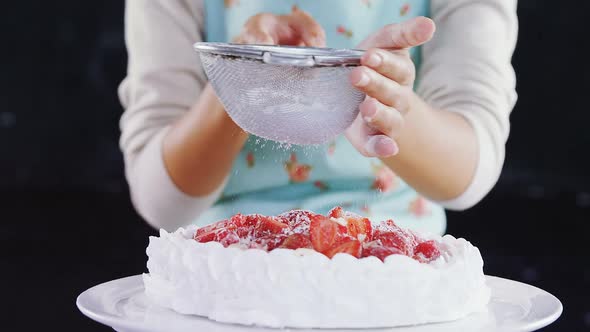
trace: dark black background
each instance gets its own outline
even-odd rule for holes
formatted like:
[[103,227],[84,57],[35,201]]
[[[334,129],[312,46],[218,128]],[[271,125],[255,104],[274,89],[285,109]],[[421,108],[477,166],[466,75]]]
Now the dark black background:
[[[123,31],[123,1],[63,1],[7,1],[2,12],[0,96],[0,279],[3,290],[0,308],[4,330],[52,330],[109,331],[80,314],[75,307],[75,297],[83,290],[98,283],[142,272],[145,268],[147,236],[155,233],[132,210],[123,176],[122,158],[118,148],[118,119],[122,112],[115,91],[125,72],[126,60]],[[512,129],[504,172],[495,190],[476,207],[464,213],[449,213],[449,233],[467,238],[479,246],[486,262],[486,273],[527,282],[552,292],[562,300],[565,309],[562,318],[544,331],[590,331],[590,269],[587,237],[590,206],[589,112],[588,99],[590,84],[588,20],[590,1],[523,0],[519,2],[520,38],[513,62],[518,76],[519,102],[511,117]]]

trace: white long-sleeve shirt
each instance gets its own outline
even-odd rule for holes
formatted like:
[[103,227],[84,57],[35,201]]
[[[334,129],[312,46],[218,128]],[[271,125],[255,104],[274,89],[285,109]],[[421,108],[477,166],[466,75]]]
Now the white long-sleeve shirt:
[[[128,54],[128,74],[118,91],[125,110],[120,123],[122,132],[120,143],[125,158],[126,174],[135,208],[152,226],[173,229],[195,219],[218,199],[225,184],[207,196],[192,197],[179,190],[172,181],[165,167],[162,155],[162,140],[169,126],[194,105],[206,83],[206,77],[192,48],[192,44],[203,39],[204,11],[202,0],[127,0],[125,23]],[[433,39],[422,48],[422,64],[418,75],[420,83],[416,92],[433,107],[459,113],[473,126],[478,140],[479,160],[471,183],[463,194],[452,200],[438,203],[449,209],[465,209],[479,202],[497,182],[504,161],[505,145],[509,131],[509,115],[516,101],[515,75],[510,62],[517,38],[516,0],[431,0],[431,16],[438,28]]]

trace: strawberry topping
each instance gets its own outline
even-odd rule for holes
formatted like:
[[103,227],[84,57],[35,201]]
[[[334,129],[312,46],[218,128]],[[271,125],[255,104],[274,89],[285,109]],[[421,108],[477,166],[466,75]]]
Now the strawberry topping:
[[404,255],[412,258],[422,263],[429,263],[441,256],[440,244],[433,240],[425,241],[410,231],[397,226],[394,221],[389,220],[373,225],[369,219],[344,210],[340,207],[335,207],[326,216],[303,210],[295,210],[284,213],[278,216],[250,215],[237,214],[229,219],[199,228],[195,233],[194,240],[203,243],[215,241],[226,247],[237,244],[244,248],[254,248],[269,251],[279,248],[293,250],[302,248],[313,249],[331,258],[339,253],[347,254],[358,258],[374,256],[383,261],[391,255]]

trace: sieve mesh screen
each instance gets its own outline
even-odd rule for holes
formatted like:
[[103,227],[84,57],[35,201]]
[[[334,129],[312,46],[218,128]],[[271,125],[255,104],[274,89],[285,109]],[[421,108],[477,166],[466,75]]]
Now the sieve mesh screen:
[[303,145],[324,143],[339,135],[351,124],[358,113],[358,106],[365,96],[349,83],[348,76],[353,67],[340,66],[334,67],[304,67],[273,65],[252,59],[208,53],[200,53],[202,64],[211,84],[231,118],[244,130],[258,136],[280,142]]

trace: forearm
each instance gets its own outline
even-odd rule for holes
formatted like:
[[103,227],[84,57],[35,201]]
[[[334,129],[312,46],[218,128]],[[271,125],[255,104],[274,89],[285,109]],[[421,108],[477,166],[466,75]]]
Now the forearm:
[[412,110],[406,115],[404,128],[396,139],[399,146],[399,153],[393,157],[383,158],[383,162],[401,177],[405,182],[430,199],[442,201],[453,199],[461,195],[471,183],[478,163],[478,142],[474,131],[466,119],[459,114],[442,110],[435,109],[415,95],[416,101]]
[[173,125],[163,141],[163,155],[165,166],[172,180],[179,189],[190,196],[201,196],[209,194],[219,187],[228,174],[235,159],[249,136],[237,126],[226,113],[210,85],[208,85],[204,90],[195,106]]

